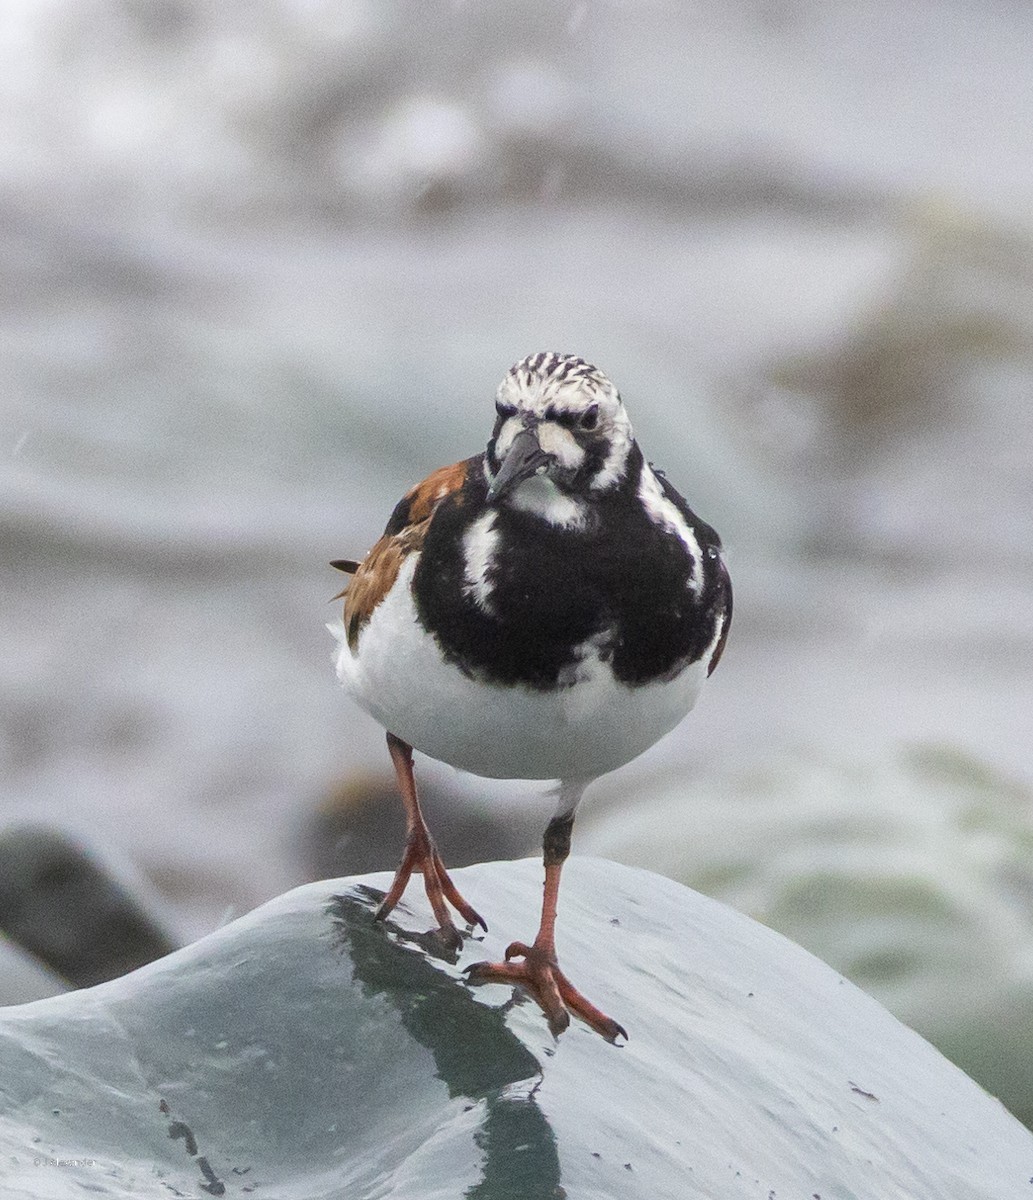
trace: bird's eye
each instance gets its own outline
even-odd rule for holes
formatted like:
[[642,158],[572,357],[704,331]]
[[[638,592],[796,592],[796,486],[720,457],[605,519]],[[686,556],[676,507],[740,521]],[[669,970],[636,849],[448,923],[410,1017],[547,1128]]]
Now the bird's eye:
[[581,429],[588,431],[594,430],[598,426],[599,412],[597,404],[591,404],[581,416],[579,423]]
[[506,419],[515,415],[516,409],[514,405],[500,401],[496,401],[496,410],[499,416]]

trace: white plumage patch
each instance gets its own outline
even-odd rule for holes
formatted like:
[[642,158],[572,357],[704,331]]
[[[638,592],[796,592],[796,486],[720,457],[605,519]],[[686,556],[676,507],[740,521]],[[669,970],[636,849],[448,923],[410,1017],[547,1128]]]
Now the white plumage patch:
[[665,495],[659,482],[650,468],[644,464],[637,493],[649,518],[666,531],[678,537],[686,547],[693,564],[690,585],[697,594],[701,587],[701,564],[702,554],[699,542],[674,503]]
[[553,456],[562,467],[575,470],[584,462],[585,452],[569,430],[552,421],[545,421],[537,427],[538,442],[544,452]]
[[587,522],[588,507],[580,500],[563,492],[547,477],[537,476],[521,482],[514,490],[510,497],[509,502],[513,508],[533,515],[557,527],[582,528]]
[[626,474],[628,458],[633,441],[630,425],[621,425],[614,423],[609,434],[609,450],[601,468],[590,480],[589,487],[596,491],[604,491],[620,482]]
[[468,528],[463,539],[464,567],[464,588],[480,608],[489,612],[493,609],[491,597],[493,586],[488,573],[494,564],[498,543],[498,533],[495,527],[496,511],[490,510],[478,517]]

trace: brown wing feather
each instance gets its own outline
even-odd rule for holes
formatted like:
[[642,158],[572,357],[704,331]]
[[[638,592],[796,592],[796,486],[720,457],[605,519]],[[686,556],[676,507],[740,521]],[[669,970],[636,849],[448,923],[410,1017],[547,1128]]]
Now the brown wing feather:
[[349,646],[354,652],[361,632],[376,608],[394,584],[403,563],[408,556],[421,548],[434,511],[445,498],[461,491],[467,478],[468,462],[463,461],[437,470],[410,490],[396,509],[388,525],[388,529],[359,564],[345,592],[344,621]]

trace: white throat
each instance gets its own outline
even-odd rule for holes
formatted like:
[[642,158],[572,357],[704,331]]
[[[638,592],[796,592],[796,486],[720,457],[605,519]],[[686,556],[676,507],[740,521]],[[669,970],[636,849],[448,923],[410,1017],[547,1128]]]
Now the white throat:
[[587,521],[587,507],[582,501],[562,492],[553,481],[544,476],[535,476],[521,482],[508,497],[509,504],[517,510],[531,514],[556,527],[583,528]]

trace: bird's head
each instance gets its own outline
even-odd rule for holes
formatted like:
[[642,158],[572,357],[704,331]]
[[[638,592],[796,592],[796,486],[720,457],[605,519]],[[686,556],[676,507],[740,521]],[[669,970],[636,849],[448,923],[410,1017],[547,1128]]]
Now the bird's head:
[[607,377],[595,367],[576,356],[541,351],[514,364],[498,388],[496,403],[497,417],[486,457],[490,501],[497,502],[505,497],[518,508],[525,508],[559,524],[578,524],[581,508],[577,499],[610,490],[624,478],[633,441],[631,425],[619,393]]

